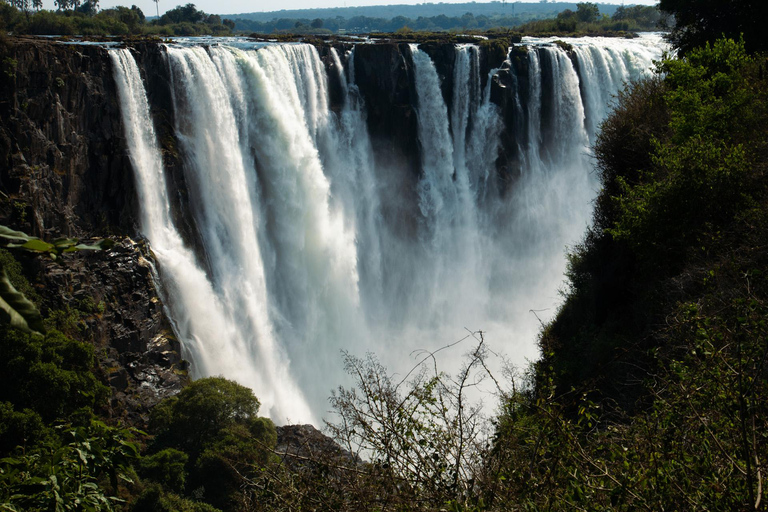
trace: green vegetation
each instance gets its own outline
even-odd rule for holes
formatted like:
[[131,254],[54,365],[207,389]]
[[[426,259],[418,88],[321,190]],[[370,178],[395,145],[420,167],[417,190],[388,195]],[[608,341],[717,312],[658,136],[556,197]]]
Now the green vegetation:
[[132,483],[131,463],[138,455],[138,446],[133,441],[135,431],[110,427],[96,420],[87,425],[79,427],[64,427],[57,429],[57,436],[0,460],[0,509],[11,512],[86,511],[113,511],[124,500],[118,496],[120,483]]
[[4,2],[0,2],[0,29],[15,34],[105,36],[168,36],[231,35],[235,23],[216,15],[209,15],[196,8],[194,4],[188,4],[171,9],[158,19],[147,21],[141,9],[134,5],[129,8],[121,6],[101,10],[97,10],[97,2],[87,2],[81,5],[68,4],[55,11],[40,10],[36,12],[30,12],[28,8],[19,8]]
[[618,7],[612,16],[601,15],[597,3],[578,3],[576,12],[569,9],[560,12],[555,18],[536,20],[523,24],[515,29],[526,35],[566,35],[570,36],[585,35],[606,35],[610,34],[654,30],[658,30],[660,26],[666,24],[666,17],[656,7],[644,6]]
[[388,19],[363,16],[316,18],[276,18],[268,21],[249,19],[244,15],[232,20],[198,10],[194,4],[181,5],[168,11],[158,19],[147,21],[143,12],[134,5],[129,8],[121,6],[99,10],[97,0],[90,0],[83,3],[61,0],[58,11],[39,10],[41,5],[0,1],[0,29],[16,34],[105,36],[163,36],[232,35],[233,31],[281,37],[316,36],[350,33],[411,34],[415,32],[436,33],[482,34],[507,33],[512,27],[529,34],[607,34],[656,29],[664,18],[655,7],[639,6],[616,8],[612,17],[601,15],[596,3],[579,3],[575,12],[568,9],[558,14],[548,10],[518,14],[502,12],[490,15],[467,12],[460,16],[439,15],[410,18],[400,15]]
[[576,12],[567,9],[559,14],[553,13],[546,15],[474,15],[471,11],[459,16],[440,15],[428,17],[423,16],[413,19],[400,15],[390,19],[356,16],[348,18],[336,17],[323,19],[285,18],[258,21],[239,17],[235,19],[237,29],[263,34],[277,34],[284,33],[297,34],[368,33],[427,32],[485,33],[489,31],[514,28],[529,33],[601,33],[621,31],[656,30],[663,17],[655,7],[642,6],[618,7],[612,17],[601,16],[596,3],[579,3]]
[[213,507],[225,510],[238,510],[238,504],[243,501],[242,486],[267,464],[276,441],[275,427],[270,420],[256,416],[260,405],[251,390],[224,378],[216,377],[195,381],[176,396],[166,399],[153,409],[150,421],[150,431],[155,437],[139,467],[140,475],[164,487],[154,486],[145,491],[139,499],[142,507],[153,506],[162,510],[163,502],[195,497]]

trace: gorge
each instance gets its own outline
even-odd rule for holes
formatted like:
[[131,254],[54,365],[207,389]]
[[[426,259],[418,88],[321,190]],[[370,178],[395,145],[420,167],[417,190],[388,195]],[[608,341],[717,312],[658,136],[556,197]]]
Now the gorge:
[[[476,44],[267,44],[235,39],[219,44],[134,44],[131,48],[68,46],[43,50],[26,63],[30,70],[40,55],[79,59],[71,71],[75,83],[87,75],[100,79],[104,95],[93,96],[66,81],[52,106],[62,119],[29,139],[56,141],[47,152],[23,141],[22,128],[5,137],[4,148],[32,173],[48,173],[49,178],[29,185],[39,233],[54,226],[63,231],[97,232],[106,224],[146,237],[155,259],[161,298],[195,376],[223,375],[251,387],[276,423],[316,420],[324,414],[330,389],[344,382],[340,349],[356,353],[375,352],[392,371],[407,373],[414,349],[434,350],[467,334],[464,329],[485,331],[488,342],[518,364],[537,357],[535,338],[542,321],[554,314],[565,267],[565,245],[578,243],[589,220],[597,181],[591,171],[590,145],[612,98],[625,82],[648,74],[665,47],[658,35],[644,35],[637,39],[525,39],[500,58]],[[64,224],[41,203],[50,196],[67,198]],[[106,108],[84,108],[78,129],[68,129],[77,105],[104,99]],[[46,119],[51,109],[27,100],[27,119]],[[55,66],[28,77],[53,81]],[[82,144],[80,160],[66,155]],[[87,201],[78,201],[78,191],[88,188]]]

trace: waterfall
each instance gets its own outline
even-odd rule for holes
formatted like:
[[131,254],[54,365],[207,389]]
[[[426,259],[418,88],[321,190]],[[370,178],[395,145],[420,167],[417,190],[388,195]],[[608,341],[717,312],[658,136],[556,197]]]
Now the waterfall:
[[[170,305],[172,318],[183,340],[186,355],[195,362],[195,374],[199,376],[223,374],[259,391],[261,400],[268,406],[267,412],[275,418],[311,418],[311,411],[288,373],[288,366],[280,347],[276,345],[267,325],[257,325],[257,319],[250,325],[264,330],[249,332],[242,330],[241,318],[235,318],[239,308],[231,308],[232,293],[254,294],[254,284],[243,279],[231,289],[216,290],[182,240],[171,219],[161,156],[149,111],[146,95],[136,63],[128,50],[113,50],[109,53],[113,60],[130,158],[134,168],[141,205],[141,228],[151,245],[159,266],[166,302]],[[246,297],[247,302],[241,306],[260,308],[253,297]],[[248,211],[248,205],[239,204],[241,208]]]
[[[195,377],[220,374],[253,388],[268,414],[278,422],[315,421],[324,414],[330,389],[345,383],[340,352],[375,352],[392,371],[407,373],[414,349],[433,350],[465,335],[464,328],[486,331],[486,340],[518,365],[537,357],[534,340],[542,319],[551,318],[559,302],[557,290],[563,279],[565,245],[577,242],[587,226],[596,187],[589,147],[611,99],[625,81],[644,75],[664,49],[658,37],[648,36],[640,41],[575,39],[570,52],[548,39],[527,39],[515,53],[526,71],[516,70],[510,57],[504,65],[514,80],[512,119],[504,120],[502,109],[491,101],[494,70],[482,77],[480,51],[476,45],[457,45],[450,75],[441,78],[429,54],[412,44],[408,55],[418,144],[418,174],[411,184],[395,183],[388,162],[377,161],[368,128],[368,106],[355,81],[356,50],[326,49],[323,59],[314,45],[270,44],[254,49],[225,46],[168,45],[166,49],[174,125],[191,218],[201,246],[186,247],[172,219],[166,176],[140,71],[129,50],[110,50],[141,207],[141,230],[156,256],[161,292]],[[517,155],[503,170],[496,167],[502,147],[517,148]],[[461,353],[444,357],[445,370],[453,372]],[[408,220],[390,211],[411,211]]]

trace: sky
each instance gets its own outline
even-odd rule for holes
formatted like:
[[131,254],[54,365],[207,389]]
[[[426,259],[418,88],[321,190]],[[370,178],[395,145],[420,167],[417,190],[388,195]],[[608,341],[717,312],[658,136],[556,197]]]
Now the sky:
[[[157,6],[153,0],[100,0],[99,5],[101,9],[122,5],[126,6],[137,5],[148,16],[156,15],[156,7],[161,15],[167,10],[188,3],[194,3],[196,7],[210,14],[232,14],[267,11],[318,8],[388,5],[395,5],[429,3],[421,0],[282,0],[278,3],[273,0],[159,0]],[[655,5],[659,0],[625,0],[625,4]],[[54,9],[53,0],[44,0],[43,5],[45,9]],[[467,3],[468,0],[442,0],[443,3]],[[621,0],[598,2],[599,3],[609,3],[622,4]],[[507,0],[510,4],[512,0]]]

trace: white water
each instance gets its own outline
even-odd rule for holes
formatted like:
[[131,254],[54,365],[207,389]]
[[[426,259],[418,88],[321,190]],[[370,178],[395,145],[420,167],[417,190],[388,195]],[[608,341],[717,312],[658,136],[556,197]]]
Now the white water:
[[[411,366],[413,349],[435,349],[466,335],[464,328],[487,331],[486,341],[519,365],[538,356],[534,338],[540,326],[533,310],[544,320],[554,314],[565,263],[565,246],[578,241],[588,222],[596,185],[590,171],[589,143],[611,97],[625,80],[641,76],[661,54],[660,41],[586,40],[574,41],[580,76],[563,50],[546,40],[534,41],[528,53],[530,78],[516,100],[524,137],[518,141],[521,166],[499,177],[495,169],[502,127],[498,108],[489,101],[491,80],[482,88],[477,47],[457,46],[452,97],[446,105],[434,64],[427,54],[411,46],[421,169],[413,196],[418,204],[401,205],[410,195],[400,193],[387,162],[375,162],[366,124],[366,108],[354,80],[354,50],[343,56],[331,51],[332,77],[328,76],[315,48],[307,45],[271,45],[255,50],[226,47],[168,47],[176,127],[194,221],[203,244],[201,262],[183,244],[172,222],[160,154],[139,72],[128,50],[112,51],[129,148],[142,205],[142,228],[157,258],[166,300],[196,377],[220,374],[252,387],[268,412],[277,422],[313,421],[325,413],[331,388],[345,383],[339,350],[376,352],[391,369],[405,373]],[[337,113],[329,107],[329,78],[340,81],[345,100]],[[391,211],[413,211],[407,230]],[[443,361],[451,372],[464,348]],[[545,64],[552,79],[541,80]]]

